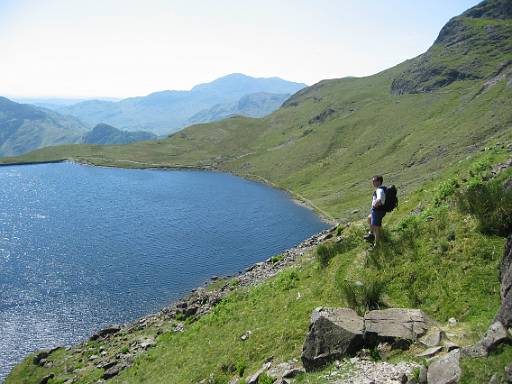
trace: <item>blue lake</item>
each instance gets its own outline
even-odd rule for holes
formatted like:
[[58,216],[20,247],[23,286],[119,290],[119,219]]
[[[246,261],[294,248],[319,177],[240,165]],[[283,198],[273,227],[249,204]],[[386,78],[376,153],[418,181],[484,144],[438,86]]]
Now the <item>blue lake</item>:
[[9,370],[27,354],[37,349],[79,342],[106,325],[130,321],[159,309],[208,280],[210,276],[234,274],[257,262],[279,253],[327,227],[313,212],[294,203],[285,192],[227,174],[196,171],[131,170],[89,167],[67,163],[0,167],[0,382],[8,374]]

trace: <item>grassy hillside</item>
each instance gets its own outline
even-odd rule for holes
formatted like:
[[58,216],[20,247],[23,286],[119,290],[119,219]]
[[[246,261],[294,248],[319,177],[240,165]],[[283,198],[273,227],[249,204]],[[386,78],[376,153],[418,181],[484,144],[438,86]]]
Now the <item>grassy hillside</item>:
[[[74,377],[79,383],[93,383],[102,377],[103,369],[96,368],[98,360],[91,361],[90,357],[104,351],[106,361],[116,354],[123,353],[141,337],[154,337],[157,345],[135,359],[135,365],[111,380],[115,383],[196,383],[204,379],[209,383],[227,383],[234,377],[245,377],[257,370],[270,355],[277,363],[299,358],[312,309],[319,306],[345,306],[349,304],[343,292],[343,285],[360,281],[365,285],[378,282],[384,286],[383,305],[421,308],[448,330],[451,340],[463,346],[476,341],[490,324],[499,306],[499,286],[497,272],[504,246],[503,237],[481,233],[478,218],[457,210],[457,203],[469,186],[482,185],[482,177],[486,178],[491,164],[508,156],[505,150],[495,149],[479,156],[478,161],[467,161],[462,164],[465,171],[445,179],[430,182],[403,201],[400,210],[386,217],[386,241],[382,247],[372,250],[362,240],[364,224],[356,221],[342,231],[345,245],[323,268],[316,252],[305,254],[296,266],[289,268],[261,285],[237,290],[216,306],[213,312],[197,320],[192,318],[185,322],[185,332],[170,331],[178,321],[172,319],[132,333],[124,333],[105,341],[91,341],[67,350],[59,349],[49,357],[50,368],[34,366],[31,355],[13,370],[5,383],[37,383],[51,371],[56,376],[48,383],[61,383]],[[503,368],[512,357],[512,347],[506,346],[485,359],[466,359],[462,361],[464,383],[485,383],[496,372],[503,375]],[[390,361],[405,360],[421,362],[415,355],[420,349],[414,345],[410,351],[394,353]],[[303,375],[296,380],[301,383],[326,383],[325,371]],[[452,316],[458,320],[457,326],[448,328],[445,323]],[[245,343],[239,337],[249,329],[253,332]],[[499,183],[512,176],[510,170],[500,175]],[[236,278],[215,284],[237,284]]]
[[95,164],[132,167],[169,167],[184,166],[217,168],[245,176],[262,178],[302,196],[324,211],[335,217],[349,218],[352,210],[365,204],[369,178],[375,173],[383,173],[386,182],[399,185],[401,192],[409,192],[473,152],[481,150],[489,143],[508,143],[512,136],[512,92],[511,82],[512,60],[512,24],[510,19],[486,19],[459,16],[448,23],[459,25],[453,31],[445,28],[436,42],[424,55],[370,77],[327,80],[300,91],[286,102],[278,111],[263,119],[235,117],[214,123],[192,126],[158,142],[109,147],[69,146],[48,148],[16,159],[1,159],[2,162],[70,158]]

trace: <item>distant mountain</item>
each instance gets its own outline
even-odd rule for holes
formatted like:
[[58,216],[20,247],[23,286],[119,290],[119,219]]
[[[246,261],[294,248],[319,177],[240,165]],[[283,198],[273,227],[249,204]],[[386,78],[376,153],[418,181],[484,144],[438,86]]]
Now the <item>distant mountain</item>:
[[217,121],[230,116],[239,115],[251,117],[263,117],[277,110],[283,103],[287,99],[292,95],[290,94],[278,94],[262,92],[242,96],[237,102],[222,104],[218,104],[206,110],[200,111],[187,120],[187,125]]
[[[9,99],[15,102],[25,104],[29,104],[49,109],[56,110],[65,106],[72,105],[89,100],[85,98],[27,98],[18,98],[14,97]],[[121,99],[111,98],[102,98],[98,100],[105,101],[118,101]]]
[[69,116],[64,116],[50,110],[25,104],[20,104],[0,96],[0,156],[7,156],[16,155],[39,148],[54,145],[69,143],[80,143],[83,135],[87,130],[86,126],[77,119]]
[[109,125],[101,123],[97,125],[83,137],[83,144],[126,144],[139,141],[155,140],[157,137],[154,133],[140,131],[134,132],[123,131]]
[[126,144],[141,141],[153,140],[157,138],[155,134],[147,132],[133,132],[123,131],[106,124],[99,124],[89,131],[83,123],[75,117],[62,115],[54,111],[31,105],[16,103],[4,97],[0,97],[0,156],[16,156],[37,149],[50,146],[64,144]]
[[[190,124],[189,120],[198,113],[203,112],[204,117],[208,115],[206,111],[215,106],[225,105],[221,109],[231,110],[233,105],[240,102],[244,96],[257,93],[278,94],[293,94],[305,87],[305,84],[290,82],[276,77],[268,78],[256,78],[240,74],[231,74],[208,83],[197,85],[189,91],[165,91],[153,93],[147,96],[128,98],[117,102],[96,100],[84,101],[74,105],[55,108],[58,112],[75,116],[91,127],[99,123],[106,123],[124,129],[132,131],[137,130],[149,131],[161,134],[167,134],[178,130]],[[259,104],[255,103],[251,110],[252,115],[263,116],[262,112],[255,110]],[[271,112],[266,101],[260,104],[265,111]],[[218,114],[224,117],[225,113]]]

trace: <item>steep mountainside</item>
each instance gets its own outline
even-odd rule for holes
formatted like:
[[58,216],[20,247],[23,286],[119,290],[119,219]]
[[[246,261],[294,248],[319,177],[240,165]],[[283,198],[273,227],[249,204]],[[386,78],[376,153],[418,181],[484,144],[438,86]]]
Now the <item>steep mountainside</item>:
[[15,103],[4,97],[0,97],[0,156],[11,156],[16,155],[46,146],[55,145],[66,143],[77,143],[81,142],[81,136],[87,129],[82,123],[75,118],[68,116],[62,116],[55,112],[49,110],[28,105]]
[[106,124],[98,124],[89,132],[83,137],[83,144],[126,144],[140,141],[155,140],[158,136],[149,132],[137,131],[133,132],[123,131]]
[[[229,109],[246,95],[263,92],[280,95],[285,94],[292,94],[303,88],[304,84],[295,83],[277,78],[255,78],[241,74],[231,74],[218,79],[212,82],[195,86],[189,91],[165,91],[153,93],[144,97],[134,97],[115,102],[91,100],[60,108],[57,111],[77,117],[91,126],[103,122],[128,130],[146,130],[161,134],[167,134],[175,131],[187,125],[190,118],[199,112],[207,110],[215,106],[219,109]],[[253,111],[253,115],[262,116],[268,109],[268,103],[264,103],[258,111]],[[270,111],[277,109],[280,104],[274,103],[275,108]],[[204,112],[202,121],[209,114]],[[211,117],[215,118],[216,114],[212,112]]]

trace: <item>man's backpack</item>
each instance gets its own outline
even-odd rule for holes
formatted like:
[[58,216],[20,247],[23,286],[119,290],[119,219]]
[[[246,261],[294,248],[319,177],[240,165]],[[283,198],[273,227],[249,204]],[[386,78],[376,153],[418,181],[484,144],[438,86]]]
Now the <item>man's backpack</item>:
[[390,212],[396,208],[398,204],[397,191],[396,187],[393,185],[389,186],[391,187],[381,187],[384,189],[385,197],[385,203],[382,209],[386,212]]

